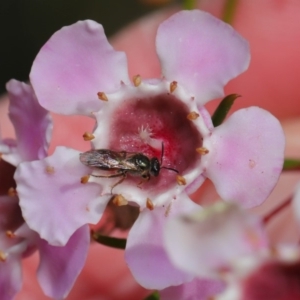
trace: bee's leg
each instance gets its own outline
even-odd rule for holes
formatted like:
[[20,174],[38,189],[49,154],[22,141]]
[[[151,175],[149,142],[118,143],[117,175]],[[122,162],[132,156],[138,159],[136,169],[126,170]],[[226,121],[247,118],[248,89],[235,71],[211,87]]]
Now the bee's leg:
[[[113,188],[118,185],[122,183],[125,179],[127,177],[127,173],[128,172],[124,171],[118,175],[123,177],[111,187],[111,193],[112,195]],[[116,175],[115,177],[117,177]]]
[[107,178],[111,178],[124,176],[124,175],[123,171],[122,173],[118,173],[107,175],[99,175],[89,174],[94,177]]
[[142,180],[138,183],[137,187],[141,188],[142,184],[149,181],[150,179],[150,174],[149,174],[142,176]]
[[96,177],[104,178],[108,178],[123,177],[120,180],[111,187],[111,195],[112,193],[113,188],[124,181],[124,180],[127,176],[127,172],[125,171],[121,171],[121,172],[113,174],[107,175],[95,175],[91,174],[91,176]]

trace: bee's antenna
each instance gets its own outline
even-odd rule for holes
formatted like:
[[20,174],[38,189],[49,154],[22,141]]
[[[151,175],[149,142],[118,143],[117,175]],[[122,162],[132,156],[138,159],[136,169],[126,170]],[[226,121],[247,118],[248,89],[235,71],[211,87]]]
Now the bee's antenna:
[[162,145],[161,156],[161,160],[160,164],[162,165],[163,158],[164,152],[164,144],[162,141]]
[[[177,174],[180,172],[176,169],[162,166],[161,165],[160,169],[165,169],[173,171],[177,173]],[[160,164],[162,165],[164,153],[164,144],[162,141],[162,145],[161,158],[161,162]]]
[[176,172],[178,175],[179,171],[177,169],[166,167],[161,167],[161,169],[166,169]]

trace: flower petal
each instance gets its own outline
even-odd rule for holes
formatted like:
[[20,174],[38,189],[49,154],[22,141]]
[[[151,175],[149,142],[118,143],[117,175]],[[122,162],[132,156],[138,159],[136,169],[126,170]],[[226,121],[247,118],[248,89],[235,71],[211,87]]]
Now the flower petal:
[[160,300],[181,300],[186,299],[191,300],[195,299],[200,300],[205,300],[210,299],[210,297],[223,291],[225,285],[223,282],[216,280],[204,279],[200,279],[196,278],[190,282],[177,286],[172,286],[165,289],[159,292],[160,294]]
[[194,203],[184,194],[183,194],[166,207],[155,207],[153,211],[147,210],[148,209],[143,210],[131,229],[128,236],[126,249],[125,252],[125,259],[134,277],[139,284],[148,289],[162,289],[172,285],[178,285],[191,280],[192,276],[178,269],[172,265],[164,248],[162,232],[166,221],[172,216],[182,212],[192,210],[199,206]]
[[85,114],[91,117],[91,112],[99,110],[102,104],[97,95],[98,91],[108,93],[116,91],[119,87],[122,81],[126,83],[129,82],[127,71],[127,60],[124,52],[116,52],[107,41],[103,28],[100,24],[90,20],[86,21],[80,21],[70,26],[65,27],[55,33],[42,48],[34,61],[30,75],[30,79],[38,99],[43,106],[51,111],[63,114]]
[[[49,113],[43,108],[39,104],[35,96],[31,86],[13,79],[8,82],[6,86],[9,96],[10,101],[9,112],[10,119],[14,126],[17,140],[17,148],[18,152],[15,154],[11,152],[11,156],[16,155],[20,157],[21,161],[30,161],[44,158],[47,154],[52,131],[52,121]],[[25,109],[27,113],[24,113]],[[5,155],[5,159],[7,160]]]
[[203,164],[205,159],[207,164],[206,176],[212,180],[218,193],[222,199],[239,203],[246,207],[251,207],[259,205],[268,197],[277,182],[282,169],[284,156],[285,140],[284,133],[278,120],[268,112],[257,107],[251,107],[236,112],[220,126],[216,127],[210,138],[208,145],[204,140],[204,147],[208,148],[210,152],[203,157]]
[[85,225],[78,229],[70,238],[67,244],[62,247],[51,246],[45,241],[41,239],[39,243],[40,257],[40,264],[37,273],[38,280],[45,294],[50,297],[56,299],[61,299],[66,297],[83,267],[86,259],[90,241],[89,225]]
[[205,12],[197,10],[192,11],[182,11],[176,14],[161,24],[158,30],[156,42],[157,51],[162,67],[162,72],[166,79],[171,81],[175,80],[184,86],[187,90],[195,95],[197,103],[201,105],[212,99],[224,96],[223,87],[227,82],[247,69],[250,61],[249,47],[247,42],[229,25]]
[[64,246],[67,242],[72,234],[80,227],[88,223],[94,224],[98,222],[102,214],[111,195],[100,197],[101,187],[97,184],[93,183],[81,184],[81,177],[91,172],[90,169],[86,167],[79,162],[79,152],[75,150],[62,147],[57,147],[53,155],[39,161],[21,163],[18,167],[15,175],[15,179],[17,183],[17,190],[23,215],[30,228],[38,232],[40,236],[54,246]]
[[166,250],[172,262],[179,268],[196,276],[214,277],[218,275],[220,270],[229,266],[232,261],[238,257],[256,252],[261,249],[265,249],[267,245],[266,235],[263,228],[260,218],[241,209],[237,205],[219,202],[214,206],[172,218],[166,223],[164,236],[165,240]]
[[11,255],[5,260],[5,262],[0,261],[0,290],[1,300],[9,300],[14,299],[14,297],[18,291],[20,291],[22,284],[22,278],[21,261],[19,256]]

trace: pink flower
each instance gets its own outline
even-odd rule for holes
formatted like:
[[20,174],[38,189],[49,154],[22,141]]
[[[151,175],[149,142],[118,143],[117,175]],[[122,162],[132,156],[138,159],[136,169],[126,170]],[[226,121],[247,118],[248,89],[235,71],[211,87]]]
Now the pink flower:
[[[212,288],[210,295],[219,300],[254,300],[271,299],[278,300],[285,299],[289,300],[300,299],[300,250],[298,244],[287,244],[281,243],[268,245],[266,231],[260,218],[232,204],[219,203],[194,213],[178,216],[169,220],[165,228],[165,240],[167,252],[175,266],[197,276],[200,289],[195,289],[194,284],[184,284],[178,287],[171,287],[167,289],[176,296],[176,291],[181,289],[193,297],[202,297],[206,292],[206,286],[204,278],[211,278],[210,281],[206,280]],[[293,200],[294,215],[299,224],[300,208],[299,187]],[[223,289],[214,290],[214,287],[218,287],[218,279],[223,281]]]
[[[13,299],[15,295],[21,288],[22,283],[21,266],[21,258],[30,255],[37,249],[40,255],[40,262],[37,274],[38,280],[45,294],[54,298],[63,298],[68,294],[84,264],[89,244],[89,230],[87,224],[76,230],[64,247],[57,247],[50,245],[44,240],[39,237],[37,233],[29,229],[23,218],[20,210],[18,197],[12,193],[12,196],[0,196],[0,289],[1,299]],[[43,159],[47,154],[52,128],[52,122],[48,112],[39,105],[31,87],[24,83],[19,82],[15,80],[10,80],[7,85],[10,101],[9,114],[16,133],[17,141],[6,140],[0,141],[0,148],[2,152],[2,158],[7,161],[16,166],[25,161],[30,161],[38,159]]]
[[191,300],[195,299],[200,300],[206,300],[215,295],[223,291],[225,287],[225,285],[222,281],[218,280],[206,279],[201,279],[195,278],[190,282],[177,286],[172,286],[160,291],[160,300],[181,300],[186,299]]
[[218,300],[258,300],[269,299],[280,300],[284,299],[289,300],[295,300],[300,298],[300,252],[298,248],[294,246],[279,245],[268,251],[260,252],[250,256],[237,259],[235,263],[227,274],[223,276],[227,284],[227,288],[219,295],[214,297]]
[[[129,233],[125,254],[127,263],[137,281],[145,287],[160,289],[193,279],[190,275],[173,267],[167,256],[163,244],[162,228],[168,216],[197,208],[187,195],[197,190],[207,176],[213,181],[220,196],[230,201],[239,202],[248,207],[258,205],[264,201],[276,183],[282,167],[284,143],[282,130],[277,120],[264,110],[254,107],[238,111],[219,127],[214,128],[209,115],[203,106],[207,101],[223,96],[223,86],[231,79],[246,69],[249,63],[249,51],[247,42],[236,33],[231,27],[206,13],[196,10],[180,12],[161,24],[158,31],[156,45],[162,68],[163,78],[144,80],[136,76],[131,84],[127,74],[127,62],[124,53],[114,51],[107,41],[102,26],[92,21],[79,22],[55,33],[40,51],[33,65],[30,77],[34,90],[41,105],[53,112],[65,114],[83,114],[96,119],[97,125],[93,133],[92,149],[107,149],[118,152],[122,151],[140,153],[145,157],[156,158],[161,167],[160,171],[152,172],[150,180],[141,184],[141,177],[128,176],[121,182],[122,176],[115,174],[117,178],[86,177],[87,174],[98,175],[113,174],[89,168],[100,152],[93,151],[81,155],[81,161],[87,165],[80,163],[78,151],[59,146],[53,155],[39,161],[23,163],[17,169],[16,178],[22,211],[30,226],[52,245],[64,246],[75,230],[87,223],[97,223],[113,193],[117,195],[117,204],[137,204],[142,212]],[[165,168],[177,169],[179,176],[173,171]],[[149,176],[147,162],[145,177]]]
[[230,269],[230,264],[238,257],[249,255],[263,249],[266,249],[268,245],[267,238],[263,228],[261,220],[258,216],[250,214],[235,204],[222,202],[218,202],[212,206],[203,209],[199,209],[195,212],[172,218],[166,223],[164,238],[167,252],[174,264],[179,268],[199,277],[218,278],[220,271]]

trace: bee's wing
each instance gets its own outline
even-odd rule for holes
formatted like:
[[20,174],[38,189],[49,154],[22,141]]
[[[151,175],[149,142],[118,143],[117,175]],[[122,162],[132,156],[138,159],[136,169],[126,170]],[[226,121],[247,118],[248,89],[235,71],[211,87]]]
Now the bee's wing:
[[121,169],[123,168],[121,163],[124,158],[124,153],[122,152],[117,152],[109,150],[104,149],[101,149],[97,150],[91,150],[80,154],[80,160],[84,165],[105,170],[117,169]]

